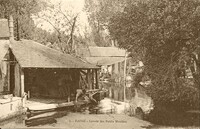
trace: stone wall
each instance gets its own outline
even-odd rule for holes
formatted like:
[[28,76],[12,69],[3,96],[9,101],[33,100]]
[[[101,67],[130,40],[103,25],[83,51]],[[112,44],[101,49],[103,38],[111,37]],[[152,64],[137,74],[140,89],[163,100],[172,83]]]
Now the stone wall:
[[0,121],[2,121],[6,119],[8,119],[17,115],[19,115],[23,113],[24,112],[23,107],[23,103],[25,100],[25,99],[18,97],[11,97],[13,98],[8,98],[6,99],[0,98]]

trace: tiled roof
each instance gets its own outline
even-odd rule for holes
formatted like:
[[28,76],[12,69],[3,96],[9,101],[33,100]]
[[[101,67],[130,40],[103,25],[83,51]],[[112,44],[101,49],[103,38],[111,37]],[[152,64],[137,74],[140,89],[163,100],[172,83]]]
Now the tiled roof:
[[47,47],[39,43],[35,42],[31,40],[23,40],[19,41],[12,41],[11,44],[11,49],[17,60],[22,68],[80,68],[84,69],[93,68],[100,68],[96,66],[89,63],[87,63],[80,59],[69,54],[63,54],[63,53],[53,49]]

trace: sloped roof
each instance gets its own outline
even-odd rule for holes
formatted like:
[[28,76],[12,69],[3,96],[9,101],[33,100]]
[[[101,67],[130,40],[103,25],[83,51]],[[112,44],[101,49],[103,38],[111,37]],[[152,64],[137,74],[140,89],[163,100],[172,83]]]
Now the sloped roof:
[[6,19],[0,19],[0,38],[9,38],[9,33],[8,20]]
[[89,51],[91,56],[94,57],[124,57],[125,55],[125,50],[117,48],[118,47],[89,47]]
[[63,54],[63,53],[53,49],[47,47],[39,43],[29,40],[23,40],[19,41],[12,41],[11,44],[11,49],[17,60],[22,68],[81,68],[85,69],[90,68],[100,68],[96,66],[88,63],[87,63],[80,59],[68,54]]
[[84,57],[89,63],[97,65],[110,65],[120,62],[124,61],[125,57],[125,55],[126,51],[122,49],[120,49],[116,47],[97,47],[89,46],[91,47],[79,48],[77,49],[77,53],[80,54],[78,55]]
[[9,47],[9,40],[0,40],[0,63],[2,61],[8,51]]

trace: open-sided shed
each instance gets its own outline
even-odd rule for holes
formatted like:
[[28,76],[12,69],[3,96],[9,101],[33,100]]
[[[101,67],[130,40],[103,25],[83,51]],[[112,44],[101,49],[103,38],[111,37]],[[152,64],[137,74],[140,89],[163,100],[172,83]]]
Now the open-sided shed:
[[[9,86],[10,93],[12,93],[16,96],[23,96],[24,92],[29,93],[30,96],[56,98],[71,97],[75,96],[76,89],[80,88],[84,88],[91,89],[98,88],[98,81],[97,72],[99,67],[86,62],[78,57],[73,56],[69,54],[65,54],[59,51],[53,49],[31,40],[25,40],[17,41],[11,40],[7,48],[7,52],[4,58],[6,58],[2,61],[8,64],[9,77],[8,81],[10,85]],[[6,48],[3,49],[6,50]]]

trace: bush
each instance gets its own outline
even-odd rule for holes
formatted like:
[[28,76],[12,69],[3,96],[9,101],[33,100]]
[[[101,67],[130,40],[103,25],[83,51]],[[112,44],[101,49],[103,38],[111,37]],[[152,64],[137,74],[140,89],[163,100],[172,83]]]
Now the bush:
[[177,110],[171,107],[166,107],[166,105],[157,105],[155,109],[150,113],[148,117],[148,121],[152,122],[152,123],[157,125],[172,126],[200,126],[199,120],[200,118],[200,114],[189,114],[185,112],[181,111],[177,111]]

